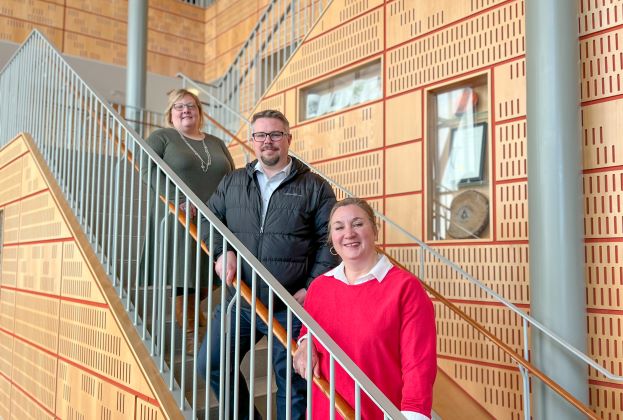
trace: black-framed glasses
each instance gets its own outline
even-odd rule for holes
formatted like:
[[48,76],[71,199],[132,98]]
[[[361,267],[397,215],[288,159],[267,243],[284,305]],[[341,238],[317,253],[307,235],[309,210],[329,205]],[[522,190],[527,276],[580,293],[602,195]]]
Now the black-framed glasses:
[[252,133],[252,139],[256,142],[264,142],[268,138],[274,142],[280,142],[284,137],[290,134],[282,131],[273,131],[269,133],[265,132],[258,132]]
[[182,111],[185,108],[190,111],[191,111],[197,108],[196,104],[192,103],[175,103],[172,108],[178,111]]

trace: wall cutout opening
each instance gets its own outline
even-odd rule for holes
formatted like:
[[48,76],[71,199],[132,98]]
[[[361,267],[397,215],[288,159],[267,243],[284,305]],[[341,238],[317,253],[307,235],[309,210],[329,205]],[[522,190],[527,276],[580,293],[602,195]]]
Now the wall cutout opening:
[[381,77],[382,73],[381,60],[378,59],[325,80],[300,90],[300,120],[303,121],[348,108],[366,102],[382,98],[382,88]]
[[489,89],[487,76],[483,75],[452,85],[430,91],[428,97],[428,169],[427,240],[467,240],[489,238],[490,189],[489,158]]

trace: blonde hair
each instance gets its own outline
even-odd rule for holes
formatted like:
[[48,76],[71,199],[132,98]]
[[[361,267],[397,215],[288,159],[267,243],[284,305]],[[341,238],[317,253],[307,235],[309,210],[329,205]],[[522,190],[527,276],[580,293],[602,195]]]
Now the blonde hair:
[[198,111],[199,115],[199,126],[198,128],[201,132],[204,122],[204,117],[202,105],[198,97],[192,92],[188,90],[184,89],[176,89],[169,92],[168,97],[168,103],[164,113],[165,115],[165,127],[174,127],[172,120],[172,110],[173,106],[176,102],[182,98],[187,95],[192,97],[194,101]]
[[338,208],[343,207],[350,205],[354,205],[362,209],[371,223],[373,231],[376,237],[378,234],[378,228],[376,223],[375,214],[373,208],[364,200],[358,197],[348,197],[340,201],[336,202],[331,210],[329,217],[329,232],[327,236],[327,244],[331,246],[333,245],[331,241],[331,220],[335,212]]

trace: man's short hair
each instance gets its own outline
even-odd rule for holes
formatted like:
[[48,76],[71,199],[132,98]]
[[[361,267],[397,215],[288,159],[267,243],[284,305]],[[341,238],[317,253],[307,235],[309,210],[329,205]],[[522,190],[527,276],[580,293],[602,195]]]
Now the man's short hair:
[[290,126],[289,122],[283,113],[277,110],[272,110],[268,109],[270,110],[265,110],[255,113],[252,117],[251,123],[254,124],[258,119],[263,118],[272,118],[277,119],[283,122],[287,130],[289,130]]

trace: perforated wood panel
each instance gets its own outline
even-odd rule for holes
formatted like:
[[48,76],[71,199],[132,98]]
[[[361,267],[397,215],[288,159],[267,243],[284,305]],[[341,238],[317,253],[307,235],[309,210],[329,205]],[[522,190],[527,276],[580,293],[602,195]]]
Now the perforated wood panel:
[[470,364],[449,360],[439,359],[438,363],[441,368],[450,373],[457,382],[467,391],[471,394],[477,396],[478,400],[495,419],[503,418],[521,419],[523,415],[522,404],[522,381],[518,372],[513,370],[497,368],[491,366]]
[[472,18],[438,30],[429,35],[423,35],[410,42],[391,50],[387,55],[387,94],[391,95],[426,85],[491,65],[499,61],[507,60],[524,53],[523,2],[511,2],[510,3],[479,14]]
[[291,149],[308,162],[317,163],[328,158],[353,155],[382,147],[382,126],[379,122],[382,112],[382,104],[376,103],[371,105],[347,111],[336,118],[314,120],[298,126],[292,130],[293,138]]
[[581,112],[582,120],[582,144],[584,168],[588,169],[605,168],[611,166],[619,166],[623,164],[623,146],[620,140],[620,133],[623,132],[623,119],[620,118],[623,112],[623,103],[620,100],[596,103],[589,106],[584,106]]
[[521,178],[527,178],[527,128],[526,119],[507,123],[501,123],[496,126],[496,135],[495,176],[498,181],[506,181]]
[[[622,102],[620,97],[622,70],[620,57],[622,49],[623,34],[620,28],[623,17],[623,3],[619,0],[608,2],[598,2],[579,0],[578,27],[580,31],[581,89],[582,109],[581,113],[584,174],[582,181],[585,243],[586,300],[588,316],[587,325],[589,339],[588,348],[590,356],[617,375],[623,375],[623,336],[622,332],[623,268],[621,241],[623,237],[623,211],[621,207],[623,199],[623,159],[621,143],[621,122]],[[623,412],[623,391],[620,386],[598,375],[591,369],[589,373],[589,397],[591,405],[602,418],[620,419]]]
[[[22,191],[7,205],[0,201],[0,207],[5,213],[4,249],[0,287],[0,415],[4,418],[72,418],[77,419],[98,418],[111,419],[122,418],[154,419],[165,418],[162,409],[129,341],[102,290],[102,286],[86,259],[85,250],[81,248],[50,188],[27,148],[16,148],[15,144],[26,143],[19,137],[11,146],[0,151],[0,161],[9,163],[0,168],[1,173],[19,172],[15,178]],[[18,150],[18,157],[7,161],[7,151],[14,156]]]
[[602,173],[597,173],[585,174],[583,178],[584,208],[584,233],[587,238],[605,238],[623,235],[623,209],[621,205],[623,198],[623,170],[616,170]]
[[[174,0],[154,0],[149,2],[148,19],[148,71],[173,76],[178,72],[183,72],[198,80],[213,80],[219,77],[230,65],[267,5],[267,0],[244,0],[230,1],[220,0],[207,7],[203,8]],[[21,44],[34,27],[43,32],[62,53],[124,66],[126,62],[127,24],[127,1],[33,0],[26,2],[18,0],[7,0],[2,3],[0,18],[0,39]],[[292,26],[289,20],[285,26]]]
[[[330,74],[336,70],[379,52],[383,46],[382,38],[383,34],[383,27],[382,10],[376,9],[365,13],[317,37],[304,42],[298,53],[294,55],[289,64],[283,71],[268,93],[270,95],[301,83],[309,81],[318,77]],[[331,7],[330,11],[337,9]]]
[[350,157],[314,164],[319,170],[330,177],[338,183],[348,189],[356,195],[362,197],[379,197],[382,193],[382,184],[378,181],[382,178],[383,164],[382,152],[371,152]]

